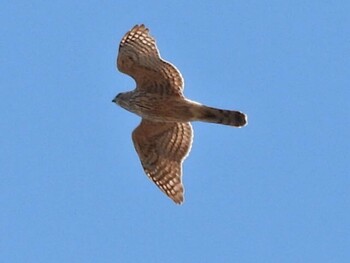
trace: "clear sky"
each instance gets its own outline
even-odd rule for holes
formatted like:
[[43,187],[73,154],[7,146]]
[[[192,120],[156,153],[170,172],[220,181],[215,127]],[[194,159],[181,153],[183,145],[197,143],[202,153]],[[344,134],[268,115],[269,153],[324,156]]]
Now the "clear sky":
[[[350,84],[350,1],[71,1],[1,1],[0,10],[0,262],[281,262],[350,262],[350,142],[349,92]],[[135,85],[133,79],[115,70],[115,60],[119,43],[123,35],[137,23],[145,23],[156,38],[162,57],[179,67],[185,79],[185,95],[190,99],[213,106],[244,111],[249,117],[249,125],[241,129],[205,123],[193,123],[195,136],[191,153],[184,164],[185,203],[180,206],[174,204],[145,176],[131,140],[131,133],[141,119],[110,102],[117,93],[133,89]]]

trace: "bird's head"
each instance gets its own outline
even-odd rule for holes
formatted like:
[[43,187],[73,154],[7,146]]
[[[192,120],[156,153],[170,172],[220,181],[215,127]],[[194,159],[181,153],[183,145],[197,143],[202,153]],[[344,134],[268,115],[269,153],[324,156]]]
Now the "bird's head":
[[114,99],[111,101],[124,108],[126,108],[129,104],[130,98],[132,94],[130,93],[132,92],[123,92],[125,93],[120,93],[116,95]]

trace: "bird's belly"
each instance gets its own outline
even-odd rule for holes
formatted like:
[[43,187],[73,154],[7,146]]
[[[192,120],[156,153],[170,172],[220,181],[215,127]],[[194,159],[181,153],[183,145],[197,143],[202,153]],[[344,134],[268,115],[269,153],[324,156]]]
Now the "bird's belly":
[[155,121],[178,122],[187,122],[192,120],[193,116],[190,105],[184,101],[185,102],[179,101],[165,101],[159,102],[160,101],[147,104],[135,104],[133,109],[131,111],[143,118]]

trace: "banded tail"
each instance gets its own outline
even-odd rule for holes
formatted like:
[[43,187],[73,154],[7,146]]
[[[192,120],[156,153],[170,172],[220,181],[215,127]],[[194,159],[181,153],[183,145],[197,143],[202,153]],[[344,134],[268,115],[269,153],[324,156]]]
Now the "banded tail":
[[247,115],[241,112],[237,111],[226,110],[214,108],[202,105],[201,105],[198,116],[197,120],[207,122],[220,124],[233,126],[236,127],[242,127],[246,125],[247,123]]

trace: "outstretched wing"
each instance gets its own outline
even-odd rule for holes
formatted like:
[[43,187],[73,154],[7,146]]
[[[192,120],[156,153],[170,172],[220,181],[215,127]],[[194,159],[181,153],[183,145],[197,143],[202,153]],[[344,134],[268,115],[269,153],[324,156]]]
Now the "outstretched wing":
[[184,189],[182,183],[182,163],[187,156],[191,148],[193,137],[192,127],[190,123],[153,122],[148,120],[142,119],[140,125],[133,131],[132,136],[133,142],[145,172],[150,179],[167,195],[177,204],[181,204],[183,201]]
[[164,94],[165,95],[175,95],[182,96],[183,86],[184,86],[183,79],[180,72],[171,64],[161,59],[159,51],[157,48],[155,40],[149,33],[149,29],[142,24],[134,26],[122,39],[119,47],[119,51],[117,59],[117,67],[120,71],[129,75],[134,78],[137,84],[137,88],[147,92]]

